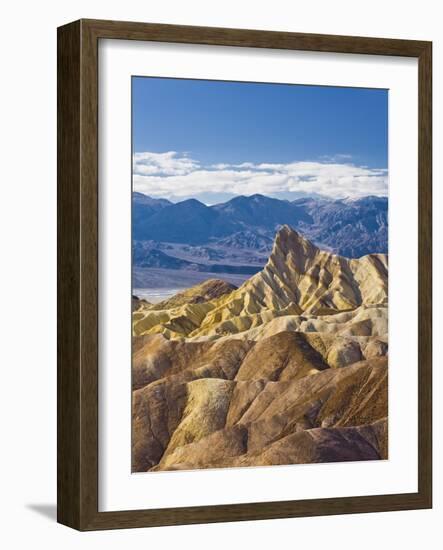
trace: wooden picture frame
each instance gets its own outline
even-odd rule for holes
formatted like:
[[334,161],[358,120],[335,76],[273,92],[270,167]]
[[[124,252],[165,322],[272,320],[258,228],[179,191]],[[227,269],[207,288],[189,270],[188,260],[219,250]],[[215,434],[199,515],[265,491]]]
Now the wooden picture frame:
[[[264,519],[431,508],[432,504],[432,404],[431,400],[432,308],[432,221],[431,217],[432,195],[432,46],[431,42],[372,38],[322,35],[92,20],[80,20],[58,28],[58,522],[80,530],[89,530]],[[418,493],[286,501],[109,512],[98,512],[98,188],[98,43],[100,39],[116,39],[295,50],[411,57],[418,58],[419,73],[418,168],[419,194],[419,281],[418,434]]]

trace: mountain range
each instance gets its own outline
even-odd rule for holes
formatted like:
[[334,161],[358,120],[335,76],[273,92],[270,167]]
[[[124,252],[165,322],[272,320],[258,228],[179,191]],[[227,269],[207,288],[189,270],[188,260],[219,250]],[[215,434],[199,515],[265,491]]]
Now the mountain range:
[[[249,275],[257,272],[263,267],[271,250],[276,230],[286,224],[295,229],[321,248],[351,258],[357,258],[370,253],[387,253],[388,243],[388,200],[384,197],[370,196],[355,200],[344,199],[332,200],[317,198],[304,198],[293,201],[281,200],[257,194],[250,196],[238,196],[224,203],[208,206],[195,199],[189,199],[175,204],[165,199],[157,199],[135,192],[133,196],[133,264],[137,270],[137,278],[142,286],[149,286],[149,270],[156,269],[176,270],[209,274],[228,274]],[[195,282],[201,282],[210,275],[197,277]]]
[[387,253],[388,202],[387,197],[370,196],[354,200],[345,199],[333,200],[313,198],[299,199],[291,202],[268,197],[258,194],[250,196],[238,196],[225,203],[207,206],[195,199],[190,199],[174,204],[164,199],[154,199],[140,193],[133,192],[133,241],[155,241],[199,245],[211,243],[226,243],[226,238],[238,235],[241,240],[245,234],[263,244],[263,239],[271,242],[277,228],[285,224],[302,231],[304,235],[315,243],[328,248],[332,251],[350,257],[358,257],[373,252]]
[[371,254],[355,259],[334,254],[317,246],[291,227],[284,225],[276,233],[270,254],[264,267],[238,287],[220,280],[208,280],[154,305],[133,296],[133,376],[132,471],[137,472],[168,470],[387,459],[388,455],[388,257],[384,254]]

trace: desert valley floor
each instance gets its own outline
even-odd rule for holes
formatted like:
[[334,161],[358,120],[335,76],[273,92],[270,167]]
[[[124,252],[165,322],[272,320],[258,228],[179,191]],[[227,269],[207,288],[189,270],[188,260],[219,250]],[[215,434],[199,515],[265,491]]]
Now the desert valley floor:
[[388,414],[388,259],[386,254],[372,254],[350,259],[320,249],[289,226],[283,226],[276,234],[271,253],[265,267],[238,287],[219,279],[211,279],[154,305],[133,296],[133,424],[132,471],[137,472],[168,470],[387,459],[388,450],[387,418]]

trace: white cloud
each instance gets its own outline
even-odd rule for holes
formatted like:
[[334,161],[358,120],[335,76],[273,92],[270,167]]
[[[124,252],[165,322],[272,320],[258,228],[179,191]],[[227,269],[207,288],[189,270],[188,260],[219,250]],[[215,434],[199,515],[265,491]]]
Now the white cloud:
[[185,155],[180,156],[173,151],[163,153],[139,152],[134,154],[133,159],[133,174],[143,176],[163,176],[184,175],[200,168],[199,163],[190,158]]
[[199,162],[177,152],[157,153],[135,153],[133,161],[133,178],[134,190],[156,197],[163,197],[175,201],[192,197],[196,198],[219,194],[234,195],[248,195],[260,193],[270,196],[290,195],[314,194],[332,198],[356,198],[368,195],[386,196],[388,188],[388,174],[386,169],[373,169],[343,161],[325,162],[253,163],[230,164],[226,163],[204,166]]

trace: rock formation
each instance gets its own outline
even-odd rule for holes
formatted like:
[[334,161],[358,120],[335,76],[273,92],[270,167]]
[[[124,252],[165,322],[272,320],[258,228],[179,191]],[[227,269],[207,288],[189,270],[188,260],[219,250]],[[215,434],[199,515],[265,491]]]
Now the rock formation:
[[164,470],[386,459],[388,455],[387,422],[387,331],[388,271],[386,254],[375,254],[356,259],[349,259],[321,250],[287,225],[277,233],[271,255],[263,270],[250,278],[238,289],[222,281],[210,280],[159,304],[138,303],[133,314],[133,472]]
[[379,305],[383,307],[387,306],[388,279],[387,256],[373,254],[357,259],[349,259],[320,250],[287,225],[277,233],[272,252],[264,269],[246,281],[240,288],[215,299],[196,304],[189,301],[174,308],[147,308],[134,318],[134,333],[138,335],[162,332],[169,338],[182,337],[194,338],[204,336],[215,337],[239,333],[266,323],[277,317],[303,314],[308,319],[310,315],[320,316]]

